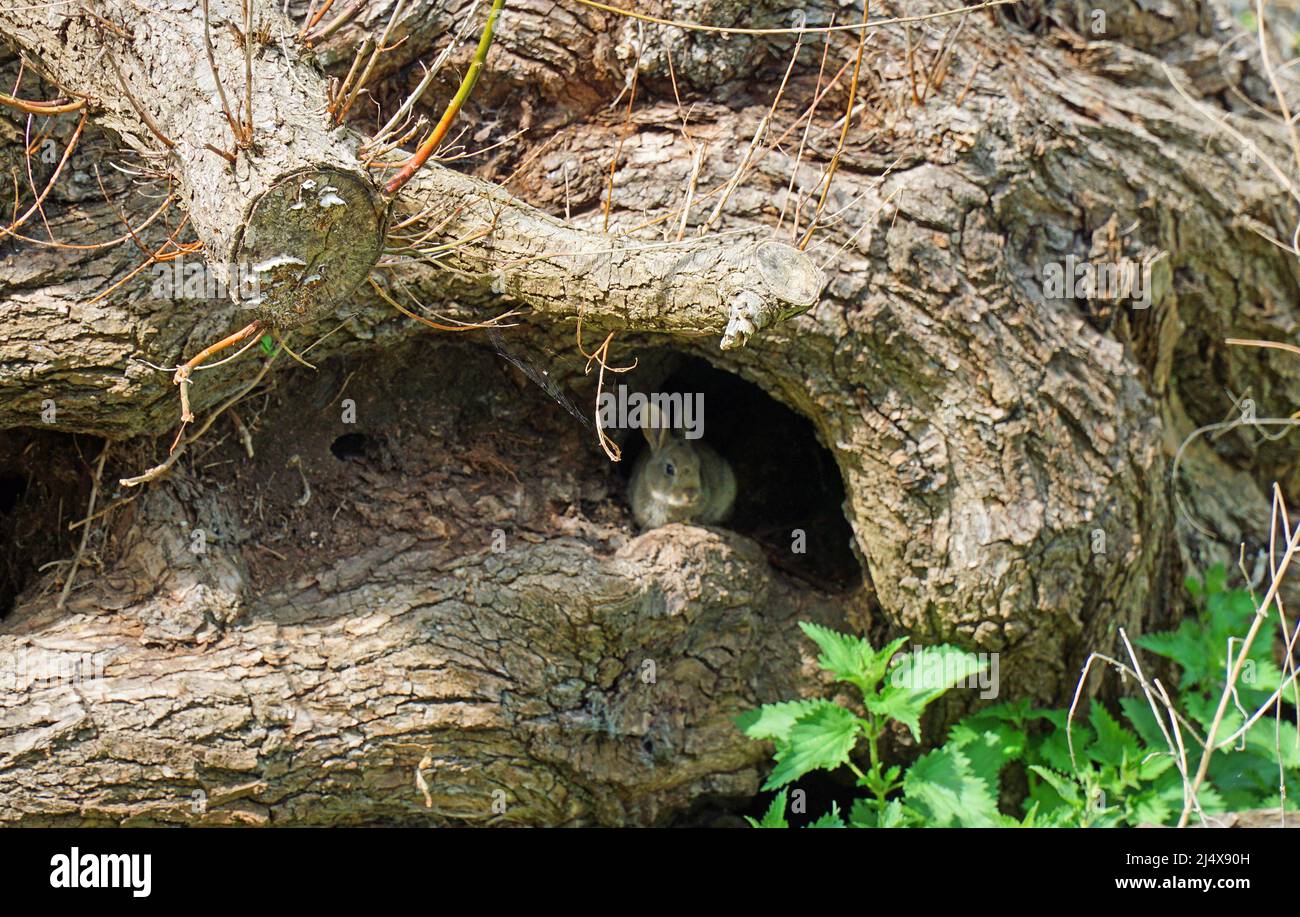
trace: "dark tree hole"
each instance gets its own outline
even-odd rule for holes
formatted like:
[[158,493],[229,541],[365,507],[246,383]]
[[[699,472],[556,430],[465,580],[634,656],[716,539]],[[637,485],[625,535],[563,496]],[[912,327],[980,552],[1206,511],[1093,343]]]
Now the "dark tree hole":
[[[852,547],[853,534],[843,510],[845,492],[839,469],[829,451],[820,444],[810,422],[748,381],[697,358],[657,360],[652,355],[645,366],[674,367],[661,383],[653,381],[654,369],[646,374],[633,373],[621,378],[631,391],[703,396],[703,439],[733,463],[738,491],[735,509],[726,526],[763,544],[772,565],[827,591],[847,591],[862,585],[862,571]],[[620,469],[628,477],[646,441],[642,435],[627,430],[622,437],[625,456]]]
[[331,444],[330,449],[333,455],[340,460],[357,459],[365,459],[368,440],[367,435],[360,433],[348,433],[338,436]]
[[13,511],[27,490],[28,482],[26,475],[14,473],[2,473],[0,477],[0,514],[8,514]]
[[86,461],[104,447],[101,440],[44,430],[15,428],[0,432],[0,619],[10,614],[18,596],[39,576],[42,567],[54,561],[65,560],[73,554],[81,531],[67,532],[67,525],[85,515],[92,475]]

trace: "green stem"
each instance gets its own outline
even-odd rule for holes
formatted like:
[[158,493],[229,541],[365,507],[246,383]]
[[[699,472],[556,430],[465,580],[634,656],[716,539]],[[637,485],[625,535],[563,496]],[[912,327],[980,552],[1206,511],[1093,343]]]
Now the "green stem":
[[449,103],[438,124],[413,155],[385,186],[385,192],[390,195],[396,193],[425,163],[443,139],[461,109],[471,94],[485,63],[488,52],[493,40],[495,26],[506,0],[494,0],[472,62],[455,95]]

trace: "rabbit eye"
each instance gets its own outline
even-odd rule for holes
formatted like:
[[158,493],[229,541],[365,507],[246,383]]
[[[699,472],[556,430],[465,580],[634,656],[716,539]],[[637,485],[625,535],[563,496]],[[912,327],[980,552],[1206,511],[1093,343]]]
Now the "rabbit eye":
[[671,477],[675,475],[675,467],[672,462],[668,462],[665,466],[665,471],[667,475]]

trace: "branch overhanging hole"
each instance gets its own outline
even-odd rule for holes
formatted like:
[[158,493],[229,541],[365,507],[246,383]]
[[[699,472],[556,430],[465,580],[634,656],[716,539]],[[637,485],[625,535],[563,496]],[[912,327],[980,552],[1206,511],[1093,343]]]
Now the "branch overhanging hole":
[[301,170],[281,178],[254,203],[233,254],[236,297],[250,310],[252,317],[278,329],[290,329],[329,311],[352,293],[363,282],[381,255],[389,207],[372,182],[351,172],[325,167]]

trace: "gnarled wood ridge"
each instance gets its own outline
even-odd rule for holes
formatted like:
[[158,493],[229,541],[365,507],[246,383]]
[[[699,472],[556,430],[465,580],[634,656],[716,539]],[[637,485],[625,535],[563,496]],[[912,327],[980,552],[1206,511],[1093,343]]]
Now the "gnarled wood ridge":
[[[1300,363],[1283,352],[1227,347],[1226,337],[1296,341],[1296,258],[1270,240],[1292,238],[1291,200],[1261,162],[1286,159],[1288,141],[1257,55],[1211,2],[1003,3],[952,14],[956,2],[874,5],[861,56],[852,18],[835,4],[674,0],[642,5],[660,19],[735,27],[723,33],[635,19],[575,0],[507,2],[478,85],[439,154],[396,188],[392,180],[471,66],[487,2],[337,4],[159,0],[0,1],[6,79],[5,160],[19,201],[0,242],[0,437],[65,434],[68,457],[92,434],[114,443],[71,589],[65,562],[31,577],[0,630],[0,823],[665,823],[708,801],[744,800],[759,786],[766,750],[740,736],[731,718],[763,701],[822,693],[796,619],[1001,654],[1002,698],[1068,699],[1085,656],[1179,612],[1181,574],[1264,543],[1268,487],[1296,490],[1296,442],[1243,426],[1172,456],[1193,429],[1234,417],[1247,397],[1259,418],[1287,417],[1300,402]],[[838,467],[863,586],[838,593],[778,571],[753,538],[723,529],[675,525],[638,535],[618,507],[620,487],[594,442],[547,441],[506,473],[482,452],[528,424],[530,408],[500,406],[469,335],[432,338],[391,303],[453,325],[521,310],[511,343],[555,358],[553,376],[595,396],[574,340],[605,340],[609,367],[663,346],[739,375],[805,418]],[[188,456],[142,490],[112,483],[166,452],[177,423],[171,368],[253,320],[324,373],[281,360],[263,377],[252,355],[189,379],[188,402],[199,422],[257,378],[286,391],[228,429],[234,460],[221,471]],[[419,415],[432,451],[409,463],[413,439],[348,479],[331,453],[343,399],[388,372],[391,401]],[[158,287],[173,265],[200,266],[223,289],[193,298]],[[1078,265],[1130,272],[1127,288],[1080,287]],[[495,433],[460,422],[482,401],[499,413]],[[94,678],[45,678],[67,659],[83,659]],[[401,108],[448,45],[427,92]],[[31,495],[44,470],[15,464]]]

